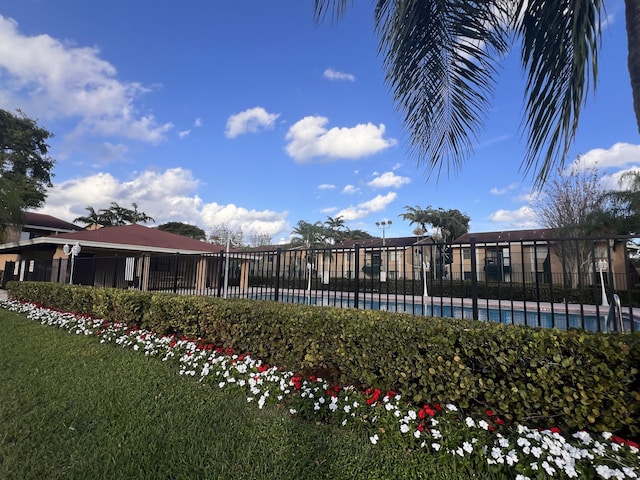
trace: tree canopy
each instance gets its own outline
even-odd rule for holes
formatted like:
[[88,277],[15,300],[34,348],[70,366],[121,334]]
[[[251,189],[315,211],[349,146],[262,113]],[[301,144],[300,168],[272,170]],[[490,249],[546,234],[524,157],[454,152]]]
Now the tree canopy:
[[[426,163],[428,174],[452,166],[457,170],[470,155],[489,111],[500,64],[515,44],[520,50],[520,60],[525,78],[525,112],[522,124],[527,138],[527,150],[522,163],[525,173],[532,171],[540,187],[555,167],[562,166],[575,137],[582,108],[589,94],[596,86],[598,67],[598,53],[601,43],[601,22],[605,12],[605,0],[491,0],[481,1],[459,0],[376,0],[374,12],[375,30],[379,38],[379,51],[383,57],[387,80],[410,137],[412,150],[420,163]],[[625,0],[628,43],[628,63],[638,128],[640,132],[640,0]],[[337,19],[345,10],[350,0],[314,0],[315,21],[322,21],[331,11]]]
[[436,236],[440,238],[443,242],[448,243],[469,231],[470,217],[456,209],[445,210],[440,207],[435,209],[428,205],[426,208],[405,206],[407,212],[400,215],[404,220],[409,220],[411,225],[417,224],[423,233],[427,231],[429,226],[436,230]]
[[155,222],[153,218],[138,210],[138,206],[134,201],[132,210],[121,206],[116,202],[112,202],[108,208],[101,209],[97,211],[91,206],[85,208],[90,214],[78,217],[73,222],[83,223],[88,225],[109,226],[113,226],[124,225],[130,223],[140,223]]
[[198,240],[205,241],[207,237],[205,231],[201,228],[194,225],[184,223],[180,222],[168,222],[155,227],[159,230],[177,234]]
[[55,162],[48,155],[49,146],[46,141],[53,135],[20,111],[15,115],[0,108],[0,242],[4,239],[5,227],[12,225],[19,225],[23,218],[22,213],[25,209],[41,207],[45,200],[47,191],[51,185],[52,169]]

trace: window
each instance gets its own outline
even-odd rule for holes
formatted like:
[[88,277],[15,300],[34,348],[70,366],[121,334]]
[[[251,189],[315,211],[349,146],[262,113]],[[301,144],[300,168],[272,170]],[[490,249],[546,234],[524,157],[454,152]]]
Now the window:
[[472,259],[471,258],[471,249],[469,248],[463,248],[463,259],[468,260]]

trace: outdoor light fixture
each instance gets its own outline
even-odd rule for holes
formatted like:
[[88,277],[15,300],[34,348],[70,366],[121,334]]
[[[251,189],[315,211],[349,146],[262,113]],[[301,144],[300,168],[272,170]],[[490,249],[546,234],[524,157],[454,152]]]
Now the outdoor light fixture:
[[382,238],[383,242],[382,243],[383,248],[385,245],[385,231],[391,226],[392,222],[392,221],[388,220],[385,220],[381,221],[375,222],[376,226],[380,229],[382,229],[382,234],[383,232]]
[[71,248],[67,243],[63,247],[63,252],[67,257],[71,255],[71,262],[70,277],[69,284],[73,284],[73,277],[74,271],[75,257],[81,252],[81,247],[77,241]]
[[602,297],[602,301],[601,306],[607,308],[609,307],[608,299],[607,299],[605,287],[603,279],[603,271],[607,271],[608,267],[607,260],[602,259],[597,262],[598,267],[601,285]]
[[223,298],[227,298],[228,292],[229,261],[230,247],[232,243],[234,246],[239,245],[242,238],[242,231],[240,230],[234,234],[230,231],[227,232],[226,252],[225,257],[224,287]]

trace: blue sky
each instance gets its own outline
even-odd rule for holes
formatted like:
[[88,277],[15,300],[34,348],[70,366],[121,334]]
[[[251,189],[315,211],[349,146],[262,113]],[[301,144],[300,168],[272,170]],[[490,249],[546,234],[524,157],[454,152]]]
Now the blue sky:
[[[153,2],[149,0],[97,2],[81,0],[5,0],[0,7],[0,109],[20,109],[56,135],[51,141],[51,154],[56,160],[54,186],[42,211],[69,220],[86,213],[85,206],[102,208],[114,201],[129,207],[133,201],[159,224],[169,221],[191,222],[208,231],[216,225],[271,235],[274,243],[286,241],[299,219],[312,222],[342,215],[348,226],[381,235],[375,221],[393,220],[387,236],[411,235],[413,227],[399,217],[407,206],[456,208],[470,216],[472,232],[538,227],[530,202],[533,179],[519,169],[525,146],[521,127],[523,84],[516,50],[505,60],[492,107],[472,156],[458,173],[444,169],[440,177],[425,178],[423,169],[409,153],[406,135],[386,84],[373,30],[372,2],[357,2],[339,23],[313,24],[312,0],[212,2]],[[607,1],[608,22],[603,37],[598,88],[583,111],[579,131],[567,162],[582,154],[584,165],[598,165],[604,181],[613,186],[620,172],[640,167],[640,141],[635,122],[627,66],[623,0]]]

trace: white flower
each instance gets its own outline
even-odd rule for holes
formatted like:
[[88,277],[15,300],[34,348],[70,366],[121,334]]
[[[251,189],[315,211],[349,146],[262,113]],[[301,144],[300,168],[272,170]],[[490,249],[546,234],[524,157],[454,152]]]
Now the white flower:
[[463,450],[467,452],[467,453],[471,453],[473,450],[472,444],[468,442],[465,441],[462,446]]
[[378,434],[374,434],[373,436],[369,437],[370,442],[375,445],[378,441],[379,439]]
[[407,424],[402,424],[400,427],[400,431],[403,433],[405,433],[409,432],[410,428]]
[[289,410],[290,414],[294,415],[297,414],[297,410],[294,408],[292,408]]
[[431,446],[435,451],[439,451],[441,447],[442,446],[438,443],[432,443]]
[[414,437],[417,439],[421,437],[421,431],[419,430],[415,430],[414,433]]

